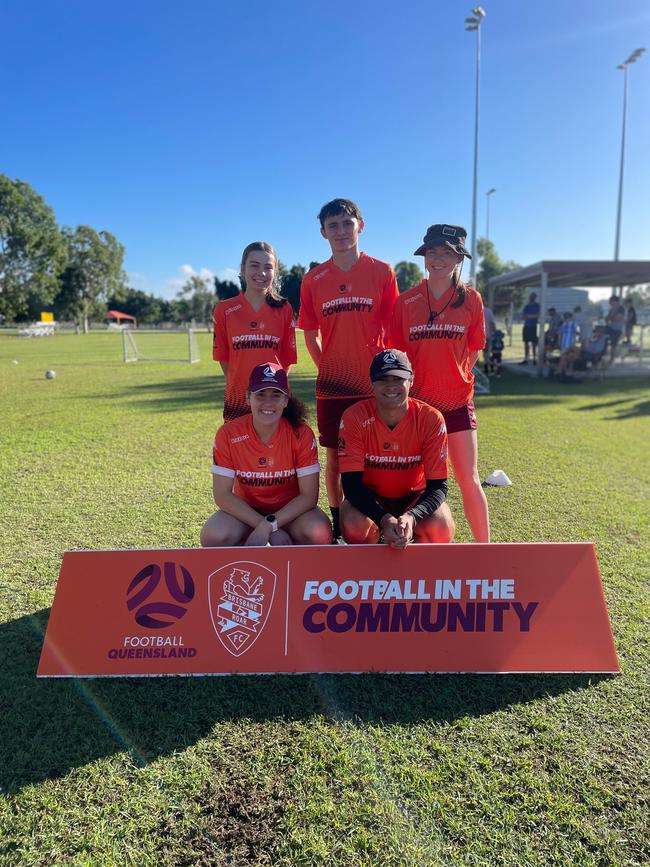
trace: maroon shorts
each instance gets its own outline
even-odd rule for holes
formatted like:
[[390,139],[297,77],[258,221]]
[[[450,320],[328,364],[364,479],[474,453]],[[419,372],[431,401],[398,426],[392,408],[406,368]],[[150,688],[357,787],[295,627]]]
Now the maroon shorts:
[[345,409],[366,398],[354,397],[352,398],[317,398],[316,404],[317,412],[317,423],[320,436],[319,441],[321,446],[334,449],[338,448],[339,429],[341,417]]
[[475,412],[474,402],[471,399],[467,404],[453,410],[442,412],[447,430],[447,435],[468,430],[473,430],[477,428],[477,422]]

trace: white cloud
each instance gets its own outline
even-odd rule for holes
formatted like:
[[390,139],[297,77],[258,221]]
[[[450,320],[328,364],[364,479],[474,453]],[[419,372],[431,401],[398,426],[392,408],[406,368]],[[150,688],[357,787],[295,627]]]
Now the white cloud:
[[239,285],[239,281],[238,279],[239,273],[239,269],[234,268],[230,267],[226,267],[221,270],[217,275],[218,279],[222,281],[229,281],[233,282],[237,285]]
[[163,291],[164,298],[174,298],[186,282],[193,276],[197,276],[206,281],[212,282],[215,276],[213,271],[205,267],[196,270],[191,264],[185,263],[178,268],[177,274],[167,279]]

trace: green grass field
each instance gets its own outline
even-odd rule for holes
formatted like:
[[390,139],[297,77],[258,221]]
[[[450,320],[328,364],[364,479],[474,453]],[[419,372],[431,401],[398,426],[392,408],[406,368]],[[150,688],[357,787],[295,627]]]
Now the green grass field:
[[[650,763],[648,683],[648,617],[650,462],[648,380],[596,380],[569,386],[509,375],[493,383],[493,394],[478,399],[481,475],[503,468],[513,480],[512,488],[488,490],[495,541],[595,541],[622,669],[622,676],[309,676],[36,681],[35,672],[63,551],[70,548],[194,547],[211,504],[210,445],[220,419],[221,379],[210,359],[210,335],[200,334],[201,364],[123,364],[118,334],[94,333],[28,340],[0,334],[2,542],[0,636],[0,864],[5,865],[382,865],[647,865],[650,861],[648,806]],[[293,387],[313,410],[313,368],[303,352]],[[470,541],[454,484],[449,499],[458,524],[457,541]],[[48,367],[58,374],[51,382],[43,377]]]

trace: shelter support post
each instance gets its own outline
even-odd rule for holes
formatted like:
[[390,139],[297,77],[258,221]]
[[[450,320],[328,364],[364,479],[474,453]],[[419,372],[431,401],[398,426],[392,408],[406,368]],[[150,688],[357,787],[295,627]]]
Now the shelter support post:
[[542,269],[541,273],[540,290],[540,330],[537,348],[537,360],[538,376],[543,376],[545,349],[545,331],[546,309],[548,290],[548,274],[546,270]]

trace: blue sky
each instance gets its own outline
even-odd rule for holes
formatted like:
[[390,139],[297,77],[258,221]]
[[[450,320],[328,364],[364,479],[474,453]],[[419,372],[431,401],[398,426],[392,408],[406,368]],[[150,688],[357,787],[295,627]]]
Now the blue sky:
[[[234,275],[243,246],[255,239],[269,240],[287,265],[325,259],[329,250],[319,234],[316,215],[323,202],[338,195],[357,200],[366,218],[362,249],[391,263],[410,258],[429,223],[445,221],[471,226],[475,55],[475,36],[463,29],[472,4],[442,0],[359,0],[352,2],[184,0],[113,0],[109,5],[76,0],[9,0],[3,10],[2,173],[28,181],[50,203],[62,225],[86,224],[113,232],[126,247],[125,265],[133,286],[171,298],[190,273]],[[609,258],[613,257],[624,74],[616,68],[638,46],[649,50],[629,71],[628,129],[621,258],[650,259],[650,5],[644,0],[547,0],[542,4],[486,0],[482,52],[478,235],[485,234],[485,192],[493,186],[489,233],[501,257],[529,264],[544,258]]]

